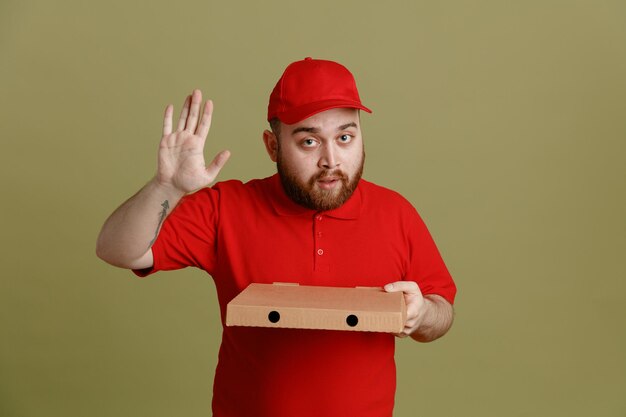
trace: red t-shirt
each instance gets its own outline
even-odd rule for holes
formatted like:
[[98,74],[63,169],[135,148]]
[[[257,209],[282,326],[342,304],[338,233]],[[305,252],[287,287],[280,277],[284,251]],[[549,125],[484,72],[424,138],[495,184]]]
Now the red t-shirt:
[[362,180],[349,200],[340,208],[324,212],[316,212],[297,205],[284,193],[278,175],[244,184],[239,181],[225,181],[185,197],[166,220],[153,247],[154,267],[148,271],[135,271],[142,276],[160,270],[171,270],[193,265],[208,272],[215,280],[223,327],[222,342],[214,381],[213,410],[215,417],[330,417],[335,416],[388,417],[392,415],[396,382],[393,335],[381,333],[267,328],[224,327],[226,304],[251,283],[293,282],[298,284],[347,287],[378,286],[400,280],[415,280],[424,294],[439,294],[452,303],[456,292],[454,283],[425,225],[412,205],[397,193]]

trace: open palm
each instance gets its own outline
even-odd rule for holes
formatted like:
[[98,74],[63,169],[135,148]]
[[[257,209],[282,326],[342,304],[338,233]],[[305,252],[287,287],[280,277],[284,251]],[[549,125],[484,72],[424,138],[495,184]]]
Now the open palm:
[[202,102],[202,94],[200,90],[194,90],[191,96],[186,97],[178,123],[177,129],[173,131],[172,117],[173,113],[173,105],[168,105],[165,110],[163,126],[163,136],[160,142],[158,157],[157,181],[162,184],[173,187],[182,192],[187,193],[208,186],[213,182],[231,154],[227,150],[218,153],[209,166],[206,166],[203,152],[206,139],[210,128],[213,108],[213,103],[208,99],[200,116],[200,109]]

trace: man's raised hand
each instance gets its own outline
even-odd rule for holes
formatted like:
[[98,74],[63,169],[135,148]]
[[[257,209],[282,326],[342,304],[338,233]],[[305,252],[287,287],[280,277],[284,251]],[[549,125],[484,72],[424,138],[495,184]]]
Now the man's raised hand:
[[206,139],[210,128],[213,108],[212,100],[207,100],[200,116],[200,109],[202,102],[202,94],[200,90],[194,90],[191,96],[187,96],[180,114],[177,129],[173,131],[172,119],[173,111],[173,105],[168,105],[165,110],[163,126],[163,136],[160,142],[158,157],[158,167],[156,179],[158,183],[165,186],[172,187],[182,193],[187,193],[208,186],[213,182],[230,156],[230,151],[223,151],[217,154],[210,164],[206,167],[203,152]]

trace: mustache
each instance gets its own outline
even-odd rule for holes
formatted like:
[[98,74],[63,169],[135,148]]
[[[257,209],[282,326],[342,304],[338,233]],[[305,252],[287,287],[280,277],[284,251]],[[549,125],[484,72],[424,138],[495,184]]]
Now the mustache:
[[339,169],[336,169],[332,170],[324,170],[315,176],[313,178],[314,181],[320,180],[324,180],[330,178],[334,178],[344,180],[348,180],[348,176],[341,170]]

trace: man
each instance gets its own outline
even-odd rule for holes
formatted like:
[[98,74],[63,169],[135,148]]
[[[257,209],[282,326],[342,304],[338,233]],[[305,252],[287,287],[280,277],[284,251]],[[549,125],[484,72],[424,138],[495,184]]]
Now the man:
[[[277,164],[277,175],[243,184],[239,181],[223,181],[208,189],[229,157],[228,151],[220,152],[206,168],[202,150],[210,128],[213,105],[209,99],[201,111],[202,95],[197,89],[185,101],[176,129],[172,123],[173,106],[166,106],[156,176],[140,191],[115,211],[104,225],[97,243],[97,256],[114,265],[135,270],[138,275],[193,266],[206,270],[215,280],[223,325],[227,303],[252,282],[296,282],[305,285],[350,287],[377,286],[404,293],[407,304],[407,321],[400,337],[410,336],[417,341],[429,342],[445,334],[452,323],[455,286],[424,223],[410,203],[396,193],[363,180],[364,147],[360,125],[360,110],[372,112],[361,103],[353,76],[346,68],[335,62],[308,58],[289,64],[270,96],[268,118],[271,128],[262,134],[269,157]],[[395,387],[394,335],[379,333],[237,327],[224,327],[214,384],[213,407],[214,416],[300,416],[366,416],[379,417],[392,415]]]

